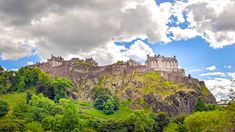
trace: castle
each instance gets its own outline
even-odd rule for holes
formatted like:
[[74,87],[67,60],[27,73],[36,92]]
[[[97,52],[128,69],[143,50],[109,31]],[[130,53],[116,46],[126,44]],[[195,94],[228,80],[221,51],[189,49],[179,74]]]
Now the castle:
[[147,59],[145,63],[145,65],[147,68],[151,68],[156,71],[158,71],[173,72],[178,73],[184,76],[185,74],[185,73],[184,69],[180,69],[178,66],[178,62],[176,58],[176,56],[172,57],[165,57],[160,55],[156,55],[152,57],[148,55],[147,54]]
[[114,75],[137,72],[142,73],[152,72],[156,71],[163,77],[174,82],[179,83],[184,82],[182,83],[190,84],[194,81],[196,85],[200,82],[196,79],[190,77],[192,76],[186,76],[185,73],[184,69],[179,68],[178,66],[178,62],[175,56],[173,57],[166,57],[159,55],[151,56],[147,55],[147,59],[144,65],[142,65],[139,63],[131,59],[125,62],[121,61],[119,61],[111,65],[99,66],[97,62],[92,58],[85,59],[73,58],[69,60],[65,60],[60,56],[56,57],[56,56],[51,55],[51,58],[46,61],[47,62],[38,63],[28,66],[28,67],[32,68],[37,67],[50,74],[54,76],[62,76],[67,77],[71,79],[76,83],[77,82],[83,78],[98,78],[108,74],[113,75]]

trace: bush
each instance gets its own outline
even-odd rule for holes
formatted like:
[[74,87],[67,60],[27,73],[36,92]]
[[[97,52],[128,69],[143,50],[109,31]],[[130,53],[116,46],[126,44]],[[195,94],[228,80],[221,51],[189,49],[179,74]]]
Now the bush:
[[0,117],[1,117],[5,116],[8,112],[9,110],[9,106],[7,102],[0,100]]
[[24,130],[27,131],[32,132],[30,131],[35,132],[43,132],[44,131],[42,127],[41,123],[37,122],[31,122],[27,124],[26,125]]
[[119,104],[117,98],[116,98],[112,96],[110,91],[108,89],[104,88],[94,88],[92,91],[92,97],[95,101],[94,102],[94,107],[99,110],[102,110],[104,113],[109,114],[113,114],[114,112],[115,111],[119,109]]
[[113,100],[112,99],[108,99],[105,103],[104,101],[103,108],[103,112],[107,114],[113,114],[115,110],[115,105]]
[[195,113],[197,111],[212,111],[217,109],[221,109],[219,107],[213,104],[207,104],[202,100],[204,99],[200,98],[196,101],[198,102],[195,104],[195,110],[194,108]]
[[187,118],[186,116],[185,123],[186,125],[189,130],[189,131],[194,132],[209,131],[207,130],[214,131],[231,131],[231,130],[228,125],[229,125],[228,121],[225,117],[225,112],[223,111],[210,111],[206,112],[196,112],[191,115],[190,114]]

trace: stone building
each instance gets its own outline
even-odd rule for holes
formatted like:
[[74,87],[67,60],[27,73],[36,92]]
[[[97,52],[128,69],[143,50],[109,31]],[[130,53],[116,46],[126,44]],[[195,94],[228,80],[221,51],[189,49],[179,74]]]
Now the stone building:
[[140,66],[141,64],[136,61],[135,61],[131,59],[126,62],[124,63],[128,66]]
[[184,70],[179,68],[178,66],[178,62],[175,56],[173,57],[166,57],[159,55],[151,56],[147,55],[147,59],[145,63],[145,64],[147,68],[151,68],[156,71],[174,72],[183,72],[184,75]]
[[51,67],[61,66],[63,63],[64,59],[60,56],[57,57],[53,55],[51,55],[51,58],[47,59],[47,61]]
[[92,57],[84,60],[86,61],[84,62],[91,64],[93,66],[98,66],[98,64]]

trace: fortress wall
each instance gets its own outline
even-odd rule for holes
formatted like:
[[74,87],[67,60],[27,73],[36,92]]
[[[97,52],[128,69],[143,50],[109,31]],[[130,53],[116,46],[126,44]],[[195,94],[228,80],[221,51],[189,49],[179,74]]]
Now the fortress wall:
[[183,83],[189,86],[195,86],[200,87],[201,83],[198,79],[195,79],[191,77],[182,76],[181,73],[173,72],[159,71],[160,75],[166,79],[171,81],[175,83]]
[[54,76],[71,77],[69,76],[71,76],[70,67],[67,65],[63,66],[60,66],[49,68],[44,69],[45,72],[49,73]]

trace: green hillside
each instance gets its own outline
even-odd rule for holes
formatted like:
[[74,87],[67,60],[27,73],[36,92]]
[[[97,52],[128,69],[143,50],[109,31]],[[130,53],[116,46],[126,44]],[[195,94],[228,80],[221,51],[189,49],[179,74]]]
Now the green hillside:
[[[56,132],[60,131],[65,132],[75,132],[79,131],[86,132],[105,132],[109,131],[124,132],[134,131],[135,132],[151,132],[155,131],[159,132],[163,131],[168,132],[194,132],[210,130],[216,130],[220,131],[224,130],[231,131],[235,123],[235,104],[231,103],[228,107],[224,108],[219,107],[213,104],[207,104],[204,97],[209,95],[206,87],[200,87],[200,91],[184,84],[176,84],[162,78],[157,72],[142,74],[138,73],[119,76],[105,76],[97,81],[91,80],[84,80],[79,85],[75,85],[72,81],[67,78],[57,77],[52,77],[39,69],[22,68],[17,72],[5,72],[0,74],[0,131],[8,132],[15,131],[40,132],[49,131]],[[191,108],[194,108],[192,114],[188,115],[184,115],[180,114],[174,115],[175,113],[186,112]],[[193,105],[196,107],[187,107]]]

